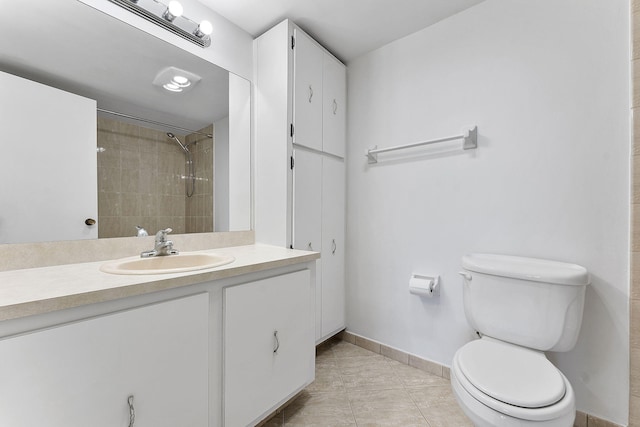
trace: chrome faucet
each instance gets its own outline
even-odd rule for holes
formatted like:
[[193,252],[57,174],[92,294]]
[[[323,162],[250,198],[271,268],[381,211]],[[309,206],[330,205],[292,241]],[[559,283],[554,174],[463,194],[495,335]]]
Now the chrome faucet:
[[158,231],[155,236],[155,245],[153,250],[146,251],[142,252],[140,256],[143,258],[147,257],[162,256],[173,255],[177,255],[179,252],[173,248],[173,243],[171,240],[167,240],[167,234],[173,231],[171,228],[168,228],[163,230]]
[[135,227],[137,231],[137,237],[143,237],[148,236],[148,232],[141,226],[137,225]]

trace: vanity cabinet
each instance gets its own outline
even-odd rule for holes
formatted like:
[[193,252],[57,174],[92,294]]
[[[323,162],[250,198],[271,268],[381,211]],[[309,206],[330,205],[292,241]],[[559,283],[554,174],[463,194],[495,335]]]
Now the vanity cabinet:
[[311,382],[314,378],[315,355],[313,335],[312,302],[309,269],[223,289],[224,323],[224,426],[246,426],[255,424]]
[[316,327],[316,342],[320,342],[344,328],[344,276],[345,172],[344,168],[346,107],[346,67],[291,21],[286,20],[256,39],[256,203],[255,208],[256,238],[259,242],[321,252],[321,260],[317,261],[317,272],[315,295]]
[[209,298],[207,293],[195,295],[51,327],[0,340],[0,425],[17,427],[38,426],[60,427],[73,426],[109,427],[130,425],[129,396],[133,396],[133,408],[136,426],[170,427],[183,426],[201,427],[209,424],[208,335]]

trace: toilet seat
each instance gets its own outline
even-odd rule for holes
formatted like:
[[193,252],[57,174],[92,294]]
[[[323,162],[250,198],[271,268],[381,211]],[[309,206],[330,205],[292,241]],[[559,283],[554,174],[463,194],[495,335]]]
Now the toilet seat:
[[559,372],[546,358],[542,352],[528,349],[487,338],[476,340],[463,347],[458,355],[460,370],[473,386],[493,398],[508,404],[525,408],[539,408],[551,405],[559,401],[565,394],[565,383]]
[[561,372],[550,363],[542,353],[487,337],[470,342],[458,350],[454,357],[452,368],[455,379],[470,396],[484,405],[500,413],[519,419],[533,421],[544,421],[556,419],[574,410],[574,398],[571,385]]

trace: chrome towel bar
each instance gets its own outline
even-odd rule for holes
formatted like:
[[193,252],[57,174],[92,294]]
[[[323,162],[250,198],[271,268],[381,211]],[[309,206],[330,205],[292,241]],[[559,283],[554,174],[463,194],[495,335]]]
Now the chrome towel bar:
[[433,140],[414,143],[410,144],[378,149],[377,146],[367,150],[366,155],[369,164],[378,163],[377,154],[387,152],[416,147],[459,139],[463,139],[463,150],[473,149],[477,148],[477,125],[471,129],[467,130],[463,135],[452,136]]

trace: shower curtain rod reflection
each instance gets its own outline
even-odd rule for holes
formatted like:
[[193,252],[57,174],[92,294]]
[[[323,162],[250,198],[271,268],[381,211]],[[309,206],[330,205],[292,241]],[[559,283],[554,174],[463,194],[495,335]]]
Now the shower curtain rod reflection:
[[126,114],[104,109],[98,108],[96,110],[104,113],[126,118],[134,120],[148,123],[167,127],[174,130],[178,130],[187,132],[190,134],[194,134],[203,135],[209,138],[213,138],[213,135],[173,125],[169,124],[148,119],[146,119]]

